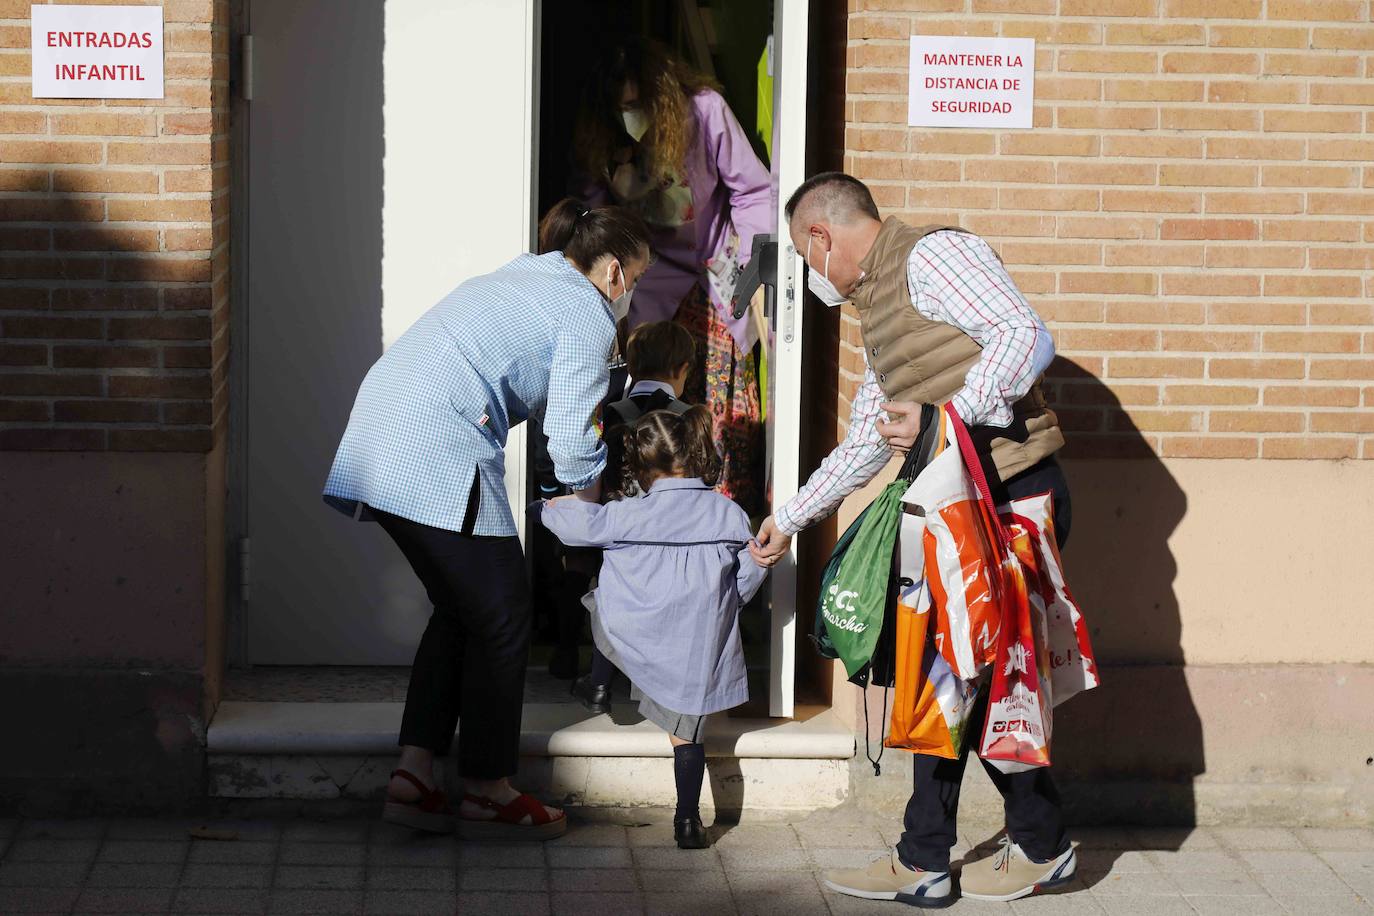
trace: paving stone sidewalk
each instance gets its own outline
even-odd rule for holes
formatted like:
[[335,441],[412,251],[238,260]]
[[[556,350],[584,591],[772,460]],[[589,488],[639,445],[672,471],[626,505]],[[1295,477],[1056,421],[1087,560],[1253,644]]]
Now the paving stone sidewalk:
[[[897,904],[859,901],[821,889],[821,869],[865,864],[896,839],[899,822],[875,823],[846,814],[822,813],[789,823],[740,826],[719,833],[711,850],[687,852],[674,849],[665,815],[625,811],[574,824],[565,838],[542,845],[482,845],[418,836],[370,820],[0,820],[0,913],[359,914],[363,913],[596,914],[846,914],[915,912]],[[1312,914],[1374,913],[1374,830],[1219,828],[1186,830],[1124,829],[1078,831],[1081,869],[1069,892],[1002,905],[960,900],[947,912],[977,914]],[[954,854],[958,860],[973,846],[995,840],[994,830],[971,828]],[[193,838],[199,826],[217,831],[221,839]]]

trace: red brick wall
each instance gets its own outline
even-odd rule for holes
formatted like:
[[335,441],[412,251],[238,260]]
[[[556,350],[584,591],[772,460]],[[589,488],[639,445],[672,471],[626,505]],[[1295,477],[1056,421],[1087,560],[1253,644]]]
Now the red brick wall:
[[0,449],[208,451],[225,426],[228,335],[228,39],[228,4],[223,0],[171,0],[164,4],[166,96],[163,100],[35,100],[30,95],[29,2],[0,0]]
[[[1000,251],[1022,289],[1049,322],[1062,356],[1049,387],[1071,436],[1070,454],[1101,456],[1154,454],[1170,457],[1374,458],[1374,166],[1374,23],[1364,0],[850,0],[846,168],[870,184],[883,210],[919,222],[955,222],[983,235]],[[1035,129],[1022,131],[909,129],[906,125],[907,38],[911,33],[1028,37],[1037,39]],[[841,401],[846,404],[862,372],[853,313],[845,318]]]

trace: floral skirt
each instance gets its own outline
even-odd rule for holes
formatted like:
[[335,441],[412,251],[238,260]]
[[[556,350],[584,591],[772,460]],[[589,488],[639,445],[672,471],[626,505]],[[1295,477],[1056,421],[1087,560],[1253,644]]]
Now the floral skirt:
[[698,284],[682,301],[674,320],[688,329],[697,342],[697,360],[687,380],[683,398],[691,404],[708,404],[714,419],[716,445],[723,459],[723,471],[718,489],[754,516],[764,510],[765,442],[759,380],[754,354],[740,352],[727,326],[720,318],[703,287]]

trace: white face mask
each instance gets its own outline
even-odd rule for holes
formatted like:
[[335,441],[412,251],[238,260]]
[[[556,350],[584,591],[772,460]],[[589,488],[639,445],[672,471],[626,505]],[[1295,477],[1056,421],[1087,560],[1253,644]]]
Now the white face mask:
[[621,116],[626,132],[635,142],[639,142],[649,129],[650,123],[648,116],[639,107],[621,111]]
[[[618,296],[610,299],[610,306],[614,320],[617,324],[627,317],[631,306],[633,291],[626,282],[624,269],[621,265],[621,281],[624,291]],[[608,297],[612,286],[612,271],[615,266],[620,266],[617,261],[608,266],[606,285]]]
[[811,246],[814,236],[808,238],[808,246],[806,258],[808,266],[808,289],[829,307],[836,307],[848,301],[848,297],[840,293],[828,277],[828,266],[830,251],[827,249],[824,270],[820,272],[810,265]]

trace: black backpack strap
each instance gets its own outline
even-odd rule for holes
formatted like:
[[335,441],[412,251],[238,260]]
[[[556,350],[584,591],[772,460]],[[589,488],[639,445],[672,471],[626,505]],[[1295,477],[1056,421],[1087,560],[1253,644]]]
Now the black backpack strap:
[[611,404],[610,409],[614,411],[619,418],[621,423],[632,425],[641,417],[643,413],[637,404],[631,398],[627,397]]
[[898,474],[899,479],[913,481],[930,461],[935,444],[934,438],[938,433],[939,425],[936,421],[938,412],[934,405],[922,404],[920,428],[916,441],[908,452]]

